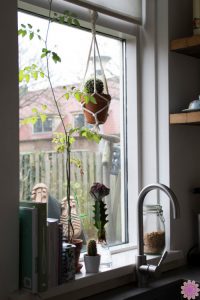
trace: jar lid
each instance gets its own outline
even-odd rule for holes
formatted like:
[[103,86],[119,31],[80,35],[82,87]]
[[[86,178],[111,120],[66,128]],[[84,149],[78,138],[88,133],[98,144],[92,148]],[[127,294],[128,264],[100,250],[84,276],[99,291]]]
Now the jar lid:
[[144,205],[143,208],[143,212],[154,212],[159,213],[163,212],[162,207],[162,206],[158,204],[155,204],[151,205]]

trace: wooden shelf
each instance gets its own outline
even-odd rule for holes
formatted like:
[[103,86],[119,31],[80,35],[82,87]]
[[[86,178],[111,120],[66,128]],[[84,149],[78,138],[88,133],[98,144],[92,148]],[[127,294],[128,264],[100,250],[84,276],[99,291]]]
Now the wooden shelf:
[[197,57],[195,58],[200,58],[200,35],[194,35],[194,36],[183,38],[172,40],[170,46],[170,50],[173,51],[190,56]]
[[198,112],[188,112],[182,113],[170,114],[170,124],[183,124],[200,125],[200,111],[196,111]]

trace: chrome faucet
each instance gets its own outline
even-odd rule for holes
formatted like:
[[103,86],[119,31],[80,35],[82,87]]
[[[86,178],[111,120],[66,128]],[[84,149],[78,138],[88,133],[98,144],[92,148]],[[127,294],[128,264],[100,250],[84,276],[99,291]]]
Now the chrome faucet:
[[138,254],[136,257],[136,270],[138,283],[139,287],[145,287],[147,284],[147,280],[150,274],[155,274],[159,273],[162,263],[166,257],[167,255],[167,251],[164,251],[162,255],[158,264],[159,265],[149,265],[147,264],[146,255],[144,255],[143,229],[143,207],[144,199],[148,192],[149,192],[155,189],[159,189],[166,193],[169,198],[172,205],[173,213],[173,218],[176,219],[180,216],[180,210],[178,201],[175,195],[171,189],[165,185],[163,184],[155,183],[157,184],[152,184],[147,186],[143,188],[139,195],[138,200],[137,212],[138,214]]

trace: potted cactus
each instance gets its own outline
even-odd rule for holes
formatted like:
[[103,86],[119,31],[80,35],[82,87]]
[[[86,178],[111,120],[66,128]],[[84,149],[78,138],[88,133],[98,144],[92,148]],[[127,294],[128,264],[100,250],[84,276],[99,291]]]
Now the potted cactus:
[[88,243],[87,246],[87,254],[84,255],[84,259],[86,271],[86,273],[98,273],[99,271],[100,260],[101,256],[97,253],[97,248],[96,241],[91,239]]
[[[88,94],[93,96],[93,102],[91,97],[84,96],[83,99],[82,104],[83,110],[87,123],[96,125],[103,124],[106,122],[108,115],[108,111],[111,99],[110,95],[104,93],[104,84],[102,80],[97,78],[96,80],[92,79],[87,80],[84,85],[84,93]],[[89,100],[91,101],[87,101],[87,99]]]

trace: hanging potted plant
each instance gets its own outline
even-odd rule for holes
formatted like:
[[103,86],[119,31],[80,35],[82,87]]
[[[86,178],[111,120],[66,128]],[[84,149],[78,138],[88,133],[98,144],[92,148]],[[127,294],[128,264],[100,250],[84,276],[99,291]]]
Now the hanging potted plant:
[[91,239],[92,240],[89,240],[87,247],[87,254],[84,254],[84,258],[86,273],[98,273],[99,271],[100,261],[101,257],[97,252],[97,248],[96,241]]
[[83,102],[82,100],[83,110],[87,123],[91,124],[95,124],[99,125],[100,124],[104,124],[106,121],[108,116],[108,112],[111,99],[111,97],[109,94],[105,94],[104,91],[104,85],[102,80],[97,78],[96,80],[94,79],[90,79],[85,82],[84,87],[84,92],[93,96],[94,97],[94,101],[87,101],[87,99],[85,96]]
[[[82,86],[83,91],[86,95],[82,98],[82,106],[84,114],[86,118],[87,123],[95,125],[98,129],[98,126],[105,123],[107,119],[108,115],[109,106],[111,101],[111,97],[109,94],[107,82],[104,71],[98,46],[96,36],[96,26],[97,12],[93,11],[91,13],[92,35],[92,40],[89,52],[88,57],[85,73]],[[87,80],[86,81],[86,76],[88,71],[89,63],[92,57],[93,63],[93,77]],[[103,81],[99,78],[97,78],[96,60],[98,59],[100,64],[102,77]],[[93,51],[93,59],[92,56],[92,49]],[[97,57],[96,55],[97,52]]]

